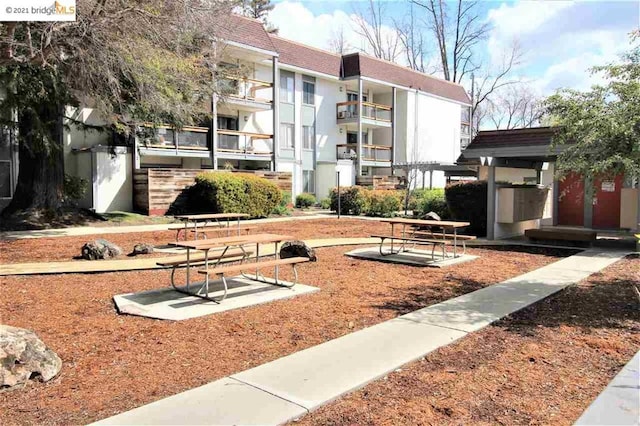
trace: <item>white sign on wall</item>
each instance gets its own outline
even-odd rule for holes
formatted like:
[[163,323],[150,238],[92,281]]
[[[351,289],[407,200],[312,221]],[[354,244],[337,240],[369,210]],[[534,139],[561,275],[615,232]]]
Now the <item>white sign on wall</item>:
[[601,190],[604,192],[615,192],[615,182],[613,181],[602,181],[601,186]]

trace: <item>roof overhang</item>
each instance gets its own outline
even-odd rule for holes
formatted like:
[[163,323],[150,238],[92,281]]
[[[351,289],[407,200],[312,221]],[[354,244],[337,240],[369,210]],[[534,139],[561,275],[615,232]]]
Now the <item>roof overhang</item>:
[[527,146],[513,146],[491,147],[478,147],[476,148],[470,147],[464,150],[461,154],[467,159],[487,157],[496,158],[520,158],[524,159],[533,158],[546,158],[550,160],[555,159],[555,157],[566,149],[566,147],[562,146],[553,147],[549,145],[545,145],[535,146],[529,145]]

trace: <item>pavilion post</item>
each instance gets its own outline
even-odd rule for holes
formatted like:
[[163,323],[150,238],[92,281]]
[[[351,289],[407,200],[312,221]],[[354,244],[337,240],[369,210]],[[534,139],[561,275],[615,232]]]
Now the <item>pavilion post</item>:
[[495,167],[491,158],[489,163],[487,181],[487,240],[495,240],[495,224],[496,192]]

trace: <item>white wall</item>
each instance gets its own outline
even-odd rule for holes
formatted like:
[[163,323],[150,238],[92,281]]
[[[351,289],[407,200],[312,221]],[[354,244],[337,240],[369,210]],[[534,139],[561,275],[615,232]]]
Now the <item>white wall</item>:
[[132,196],[133,187],[132,168],[132,157],[125,148],[116,148],[117,154],[113,155],[106,150],[99,150],[94,153],[93,202],[93,207],[97,212],[122,211],[133,211]]
[[[530,178],[534,178],[537,176],[535,170],[531,169],[518,168],[514,168],[496,167],[496,182],[524,183],[525,177]],[[487,180],[488,172],[488,166],[480,166],[478,173],[478,180]]]
[[[346,101],[346,91],[342,82],[323,79],[316,77],[316,131],[317,161],[325,161],[336,162],[336,145],[346,143],[346,132],[340,133],[336,118],[336,105],[337,103]],[[340,93],[340,87],[344,90]]]
[[[66,124],[70,127],[64,130],[63,138],[64,148],[64,163],[65,173],[72,175],[77,175],[76,157],[73,157],[72,150],[93,147],[99,145],[108,145],[110,136],[108,132],[100,132],[96,130],[84,130],[72,124],[71,120],[67,120]],[[67,107],[66,115],[75,120],[85,124],[96,126],[101,126],[106,123],[101,117],[97,110],[88,107],[78,108]]]

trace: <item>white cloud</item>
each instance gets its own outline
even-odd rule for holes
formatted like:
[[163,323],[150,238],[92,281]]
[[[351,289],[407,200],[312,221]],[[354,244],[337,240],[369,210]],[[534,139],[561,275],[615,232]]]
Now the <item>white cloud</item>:
[[[300,2],[284,1],[276,4],[268,19],[279,29],[279,35],[284,38],[326,50],[330,50],[330,42],[341,30],[349,51],[369,51],[366,39],[356,31],[355,18],[354,14],[337,9],[330,13],[315,15]],[[396,34],[390,26],[382,26],[383,37],[391,37]]]

